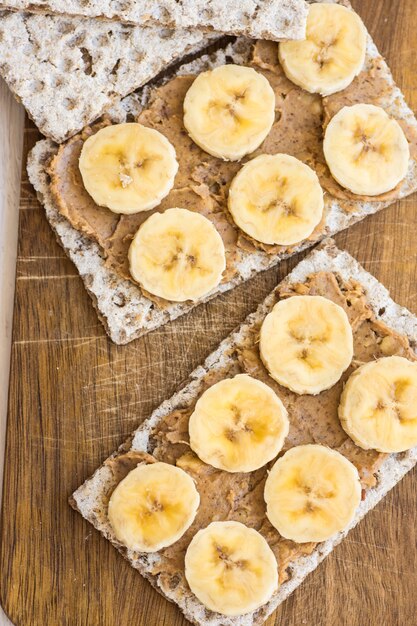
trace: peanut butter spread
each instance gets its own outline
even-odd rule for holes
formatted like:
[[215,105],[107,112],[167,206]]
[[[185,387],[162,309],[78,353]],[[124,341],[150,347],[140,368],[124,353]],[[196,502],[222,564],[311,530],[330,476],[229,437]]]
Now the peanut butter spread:
[[[349,459],[358,469],[365,499],[367,489],[377,483],[376,473],[386,455],[373,450],[364,450],[355,445],[340,426],[337,410],[343,386],[350,374],[363,363],[384,356],[399,355],[412,360],[417,360],[407,338],[395,332],[376,318],[366,299],[362,286],[354,280],[345,283],[334,273],[320,272],[312,275],[302,284],[281,283],[276,292],[276,300],[296,295],[318,295],[326,297],[344,308],[348,316],[354,334],[354,358],[351,365],[336,385],[316,396],[300,396],[281,386],[269,376],[260,358],[258,346],[260,323],[252,326],[241,343],[235,346],[231,365],[224,369],[209,373],[205,378],[202,391],[224,378],[245,372],[265,382],[276,392],[288,410],[290,429],[282,453],[293,446],[311,443],[323,444],[337,450]],[[194,406],[189,406],[166,416],[151,433],[152,456],[132,452],[115,457],[106,463],[112,467],[116,480],[121,480],[134,463],[156,460],[175,464],[189,473],[194,479],[201,498],[200,506],[193,524],[179,541],[159,553],[161,558],[155,565],[152,573],[157,575],[162,589],[183,593],[188,589],[184,574],[184,555],[190,540],[198,530],[215,520],[236,520],[256,529],[265,537],[277,557],[280,583],[290,578],[288,566],[298,557],[311,553],[316,543],[297,544],[280,536],[267,519],[263,493],[267,472],[274,462],[252,473],[230,473],[215,469],[199,460],[189,447],[188,422]]]
[[[162,211],[170,207],[181,207],[200,212],[212,221],[221,234],[225,245],[227,265],[222,281],[227,282],[236,274],[240,248],[250,250],[261,249],[270,255],[295,248],[258,243],[237,228],[227,210],[227,199],[230,183],[238,171],[246,161],[260,154],[286,153],[296,157],[317,171],[323,189],[330,195],[338,198],[341,208],[347,211],[357,208],[353,201],[363,200],[378,201],[396,199],[399,193],[397,188],[382,196],[367,198],[353,194],[337,184],[327,168],[322,150],[323,126],[344,105],[362,102],[380,105],[391,88],[380,74],[379,59],[374,59],[346,90],[326,98],[306,92],[287,79],[278,61],[277,44],[259,40],[254,47],[250,65],[268,79],[276,95],[276,110],[275,121],[269,134],[258,150],[239,163],[223,161],[204,152],[189,137],[183,125],[183,100],[195,77],[191,76],[176,77],[155,91],[152,102],[137,118],[138,122],[161,132],[175,147],[179,168],[172,191],[155,210]],[[50,164],[51,190],[57,208],[70,222],[72,226],[97,242],[103,251],[107,265],[124,278],[130,279],[127,255],[130,243],[139,226],[153,211],[130,215],[115,215],[109,209],[97,206],[84,188],[78,164],[84,140],[108,122],[103,122],[87,129],[62,145]],[[417,140],[415,130],[405,122],[400,122],[410,145],[412,158],[417,158]],[[324,219],[310,236],[310,240],[317,240],[324,234]],[[156,299],[161,307],[167,303]]]

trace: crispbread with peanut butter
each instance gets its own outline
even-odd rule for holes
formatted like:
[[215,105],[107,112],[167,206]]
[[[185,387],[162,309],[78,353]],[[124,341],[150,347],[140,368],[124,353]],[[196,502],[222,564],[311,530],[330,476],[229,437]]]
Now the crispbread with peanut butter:
[[[362,363],[390,354],[398,354],[412,360],[417,358],[417,318],[407,310],[394,303],[385,288],[347,253],[337,249],[331,240],[327,240],[303,260],[246,320],[239,329],[230,335],[192,374],[183,388],[159,406],[119,449],[72,496],[70,503],[106,537],[141,574],[167,599],[176,603],[190,621],[201,626],[259,626],[318,565],[347,534],[417,462],[417,447],[405,453],[386,455],[358,448],[341,429],[337,416],[337,407],[346,377]],[[282,539],[265,518],[262,486],[266,476],[266,468],[248,474],[232,474],[210,468],[189,453],[187,421],[197,399],[206,388],[223,378],[232,376],[243,371],[266,382],[275,390],[289,409],[290,431],[283,450],[305,443],[319,443],[338,450],[358,467],[365,495],[349,527],[320,544],[296,544]],[[257,340],[260,324],[279,298],[305,293],[325,295],[344,308],[350,320],[355,340],[355,353],[351,368],[333,388],[316,396],[300,396],[294,399],[295,394],[276,384],[268,375],[260,360]],[[256,611],[240,617],[225,617],[204,608],[187,587],[183,573],[183,553],[195,532],[215,519],[234,519],[256,528],[264,535],[278,558],[281,585],[268,603]],[[140,462],[153,461],[149,455],[166,462],[175,463],[187,470],[196,481],[201,497],[201,505],[194,523],[184,537],[171,547],[154,554],[133,553],[117,542],[107,517],[107,503],[112,491],[121,479]]]
[[281,40],[302,39],[305,34],[307,7],[305,0],[243,0],[239,2],[232,0],[143,0],[127,0],[122,3],[112,0],[45,0],[35,4],[27,0],[1,0],[0,8],[25,11],[45,12],[55,14],[105,18],[140,25],[154,24],[165,27],[202,29],[226,34],[243,35],[249,37],[262,39]]
[[[189,311],[196,303],[169,304],[159,307],[120,271],[114,271],[100,243],[87,232],[69,222],[54,201],[48,176],[48,165],[60,149],[50,141],[42,141],[37,144],[29,157],[28,166],[29,177],[46,209],[47,216],[62,245],[76,265],[110,337],[117,343],[125,343]],[[350,87],[339,93],[324,99],[322,108],[320,96],[311,95],[292,85],[275,72],[279,71],[275,43],[263,41],[257,45],[257,69],[266,73],[275,82],[276,94],[280,99],[283,114],[275,126],[281,142],[276,151],[290,152],[308,164],[313,158],[311,147],[314,142],[320,153],[321,114],[325,119],[332,116],[345,104],[361,100],[369,85],[374,85],[372,97],[407,129],[411,144],[417,135],[417,122],[394,81],[388,68],[369,36],[365,69]],[[233,275],[227,278],[211,293],[200,301],[206,301],[246,280],[257,273],[272,266],[281,260],[312,245],[326,236],[331,235],[380,210],[395,200],[411,193],[417,189],[417,169],[415,144],[406,179],[393,191],[386,195],[372,199],[351,194],[342,189],[332,179],[322,161],[313,163],[326,190],[324,219],[311,237],[292,247],[272,247],[267,251],[246,241],[250,245],[234,246],[241,258],[232,264]],[[238,64],[246,64],[251,57],[253,41],[242,38],[209,56],[203,56],[178,69],[173,80],[188,80],[186,76],[232,61]],[[170,89],[169,79],[162,81],[162,87],[148,86],[123,100],[109,112],[112,122],[120,122],[147,115],[146,107],[158,101],[159,95]],[[303,124],[314,118],[315,122],[314,135],[303,134]],[[217,169],[221,166],[225,172],[231,165],[219,161],[215,167],[213,183],[217,183]],[[185,153],[180,160],[183,167],[189,153]],[[305,115],[305,119],[291,121],[297,115]],[[120,237],[121,244],[126,245],[126,237]],[[209,179],[213,180],[213,172],[209,173]],[[282,85],[286,93],[280,94]],[[318,109],[305,109],[309,105]],[[239,240],[244,241],[240,232]]]

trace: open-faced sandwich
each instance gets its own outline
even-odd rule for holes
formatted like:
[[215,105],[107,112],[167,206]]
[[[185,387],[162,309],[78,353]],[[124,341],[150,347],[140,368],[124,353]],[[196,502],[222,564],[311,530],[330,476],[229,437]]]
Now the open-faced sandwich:
[[177,603],[188,619],[199,625],[246,626],[259,625],[288,596],[349,531],[417,462],[417,319],[391,300],[386,290],[348,255],[327,242],[301,262],[252,315],[213,352],[191,375],[185,387],[157,408],[129,439],[72,495],[71,504],[89,521],[168,599]]
[[178,70],[175,76],[138,96],[131,96],[109,116],[58,146],[47,140],[37,143],[29,158],[29,176],[46,208],[48,218],[67,252],[75,262],[111,338],[118,343],[127,342],[250,278],[256,273],[342,229],[414,191],[417,187],[416,150],[417,124],[357,14],[340,3],[312,3],[309,9],[306,40],[280,43],[242,40]]

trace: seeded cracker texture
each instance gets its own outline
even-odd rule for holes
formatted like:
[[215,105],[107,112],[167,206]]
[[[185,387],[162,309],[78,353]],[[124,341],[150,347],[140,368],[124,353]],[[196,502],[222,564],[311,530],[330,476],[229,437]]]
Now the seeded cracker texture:
[[[158,585],[158,578],[150,574],[153,564],[159,560],[158,554],[142,554],[127,550],[116,540],[108,520],[106,498],[116,485],[110,467],[103,465],[75,492],[70,500],[71,505],[110,541],[140,573],[150,581],[153,586],[169,600],[175,601],[189,621],[202,626],[259,626],[301,583],[348,533],[387,493],[417,463],[417,447],[405,453],[390,455],[378,471],[376,487],[369,489],[365,500],[361,502],[352,523],[343,531],[317,546],[311,555],[298,558],[290,567],[290,579],[281,585],[270,601],[259,610],[240,617],[225,617],[205,609],[190,591],[184,594],[167,596]],[[338,250],[332,240],[326,240],[299,264],[285,279],[286,283],[305,281],[309,274],[320,271],[336,272],[346,281],[353,278],[363,286],[369,302],[377,317],[396,331],[407,336],[413,349],[417,352],[417,318],[406,309],[393,302],[386,288],[367,272],[346,252]],[[204,376],[222,368],[235,359],[232,355],[234,346],[241,343],[249,335],[251,326],[264,318],[276,301],[272,292],[253,314],[248,316],[239,329],[227,337],[202,365],[194,370],[185,386],[168,400],[162,403],[138,429],[120,451],[134,450],[152,453],[152,447],[149,435],[154,427],[173,411],[193,403],[201,392]]]
[[[72,227],[56,210],[50,194],[45,165],[57,150],[57,146],[50,140],[39,141],[29,156],[28,163],[29,178],[45,208],[47,217],[61,244],[76,266],[83,280],[109,336],[115,343],[124,344],[188,312],[196,305],[205,302],[247,280],[259,272],[275,265],[281,260],[310,247],[314,244],[308,240],[295,247],[291,253],[268,255],[262,251],[250,252],[243,250],[237,276],[233,280],[221,284],[203,299],[196,303],[173,304],[163,310],[158,309],[149,299],[142,295],[141,289],[131,282],[123,279],[107,268],[98,246]],[[322,238],[336,233],[389,205],[390,201],[380,202],[357,201],[355,209],[346,213],[341,207],[337,199],[325,193],[325,226]],[[248,61],[252,42],[244,37],[233,43],[209,56],[205,55],[177,70],[176,74],[197,73],[222,64],[231,59],[239,65]],[[417,129],[417,121],[407,105],[401,92],[396,86],[387,65],[381,60],[379,73],[389,86],[384,104],[387,111],[397,118],[402,118]],[[147,86],[142,90],[129,96],[115,105],[109,112],[115,123],[124,121],[127,115],[136,116],[152,96],[152,87]],[[417,190],[417,167],[415,161],[410,160],[409,170],[400,190],[400,197],[406,196]],[[368,35],[366,64],[379,55],[374,44]]]
[[306,29],[307,7],[305,0],[135,0],[61,0],[38,0],[34,3],[29,0],[1,0],[0,7],[6,9],[52,13],[56,14],[106,18],[139,25],[152,24],[178,28],[196,28],[262,39],[270,39],[278,41],[304,38]]
[[180,56],[202,49],[207,43],[207,36],[196,30],[174,30],[158,26],[138,27],[95,19],[75,18],[0,11],[0,73],[17,99],[22,102],[31,118],[43,134],[58,142],[63,141],[96,119],[107,108],[124,96],[146,83]]

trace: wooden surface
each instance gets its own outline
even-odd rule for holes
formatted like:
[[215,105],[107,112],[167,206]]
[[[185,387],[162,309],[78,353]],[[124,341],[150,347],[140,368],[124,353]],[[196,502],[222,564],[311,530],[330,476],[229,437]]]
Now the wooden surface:
[[[22,192],[8,424],[0,575],[2,603],[16,626],[183,626],[187,624],[178,610],[160,597],[86,521],[68,507],[67,497],[163,399],[172,394],[197,364],[245,317],[301,257],[297,257],[136,342],[120,348],[108,341],[73,266],[58,247],[28,183],[23,181]],[[416,472],[411,472],[266,623],[290,626],[412,626],[417,623]],[[390,289],[394,299],[417,313],[417,197],[411,197],[337,236],[338,246],[345,248]],[[413,107],[417,111],[417,13],[414,0],[356,0],[355,5],[391,65],[395,77]],[[25,140],[29,146],[37,137],[37,132],[28,127]]]

